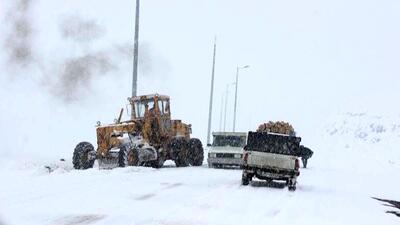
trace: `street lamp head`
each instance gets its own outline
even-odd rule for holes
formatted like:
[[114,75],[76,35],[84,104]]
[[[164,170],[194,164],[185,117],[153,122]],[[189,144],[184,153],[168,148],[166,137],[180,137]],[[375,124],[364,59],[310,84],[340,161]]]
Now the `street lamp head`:
[[237,66],[237,68],[238,70],[243,69],[249,68],[251,66],[248,65],[244,65],[246,66]]

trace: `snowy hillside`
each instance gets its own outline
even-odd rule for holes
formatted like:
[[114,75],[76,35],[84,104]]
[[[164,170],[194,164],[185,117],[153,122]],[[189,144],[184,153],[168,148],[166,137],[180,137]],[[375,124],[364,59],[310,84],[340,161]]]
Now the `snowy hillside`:
[[[400,115],[396,117],[389,117],[377,116],[369,115],[365,113],[346,113],[337,119],[338,121],[331,124],[327,126],[327,132],[333,137],[346,137],[356,142],[364,143],[369,144],[373,144],[383,142],[387,142],[391,140],[395,140],[400,139]],[[347,146],[346,148],[351,147]]]
[[327,154],[325,155],[334,158],[340,158],[339,162],[329,161],[324,165],[336,168],[354,166],[354,169],[363,168],[365,171],[370,169],[374,170],[378,167],[386,168],[391,166],[400,167],[400,116],[378,116],[366,113],[344,113],[330,119],[324,127],[324,134],[321,140],[321,145],[325,148],[320,150]]
[[[95,225],[114,224],[299,224],[393,224],[399,221],[395,216],[385,213],[386,207],[370,197],[398,199],[398,182],[395,178],[399,168],[399,155],[396,147],[399,137],[397,118],[376,117],[362,114],[342,114],[324,127],[320,143],[313,146],[314,156],[309,163],[309,168],[302,169],[297,191],[292,193],[277,182],[271,186],[261,181],[255,181],[249,186],[240,186],[241,170],[210,169],[205,165],[199,168],[176,168],[171,161],[162,169],[156,169],[140,167],[119,168],[112,170],[100,170],[96,168],[83,171],[72,170],[70,159],[65,162],[3,162],[0,171],[0,177],[7,182],[0,186],[0,200],[1,216],[8,225],[39,224],[66,224],[91,224]],[[49,173],[44,165],[49,165],[56,170]]]

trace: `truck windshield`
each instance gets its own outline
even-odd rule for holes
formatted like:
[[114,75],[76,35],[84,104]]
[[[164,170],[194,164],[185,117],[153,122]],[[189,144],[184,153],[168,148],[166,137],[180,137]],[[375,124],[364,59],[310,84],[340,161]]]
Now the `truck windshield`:
[[213,145],[214,146],[225,146],[240,147],[244,147],[246,143],[246,137],[242,136],[214,136]]

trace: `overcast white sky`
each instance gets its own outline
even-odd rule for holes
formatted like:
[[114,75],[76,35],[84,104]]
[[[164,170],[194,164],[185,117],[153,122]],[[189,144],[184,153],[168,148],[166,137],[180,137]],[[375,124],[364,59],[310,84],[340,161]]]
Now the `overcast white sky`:
[[[312,146],[312,134],[325,118],[338,112],[355,111],[371,111],[375,113],[398,113],[400,58],[399,1],[343,1],[292,0],[274,1],[206,0],[200,1],[178,0],[146,0],[141,3],[140,40],[143,45],[142,63],[139,67],[139,95],[156,92],[171,95],[173,116],[193,125],[194,136],[200,137],[205,145],[211,72],[213,38],[217,35],[217,48],[215,93],[213,117],[213,131],[218,129],[222,95],[227,84],[233,82],[237,65],[250,65],[249,69],[241,71],[239,80],[238,117],[238,131],[254,130],[260,122],[271,120],[286,120],[293,124],[306,143]],[[1,139],[5,147],[0,152],[29,152],[44,156],[48,155],[69,157],[75,144],[82,140],[95,141],[95,121],[111,122],[131,92],[131,58],[108,52],[113,46],[133,42],[134,1],[78,0],[31,0],[29,8],[24,11],[33,31],[30,37],[35,60],[25,70],[9,64],[5,42],[10,33],[13,21],[9,15],[22,16],[11,11],[18,1],[0,0],[1,25],[1,58],[0,91],[2,102],[0,108]],[[43,82],[45,76],[57,80],[58,72],[63,69],[61,62],[67,58],[97,51],[105,51],[118,67],[104,75],[96,73],[91,81],[87,81],[87,91],[78,101],[66,103],[51,92]],[[94,22],[101,28],[99,37],[87,42],[76,42],[62,37],[59,24],[71,17]],[[227,128],[231,129],[234,90],[231,86]]]

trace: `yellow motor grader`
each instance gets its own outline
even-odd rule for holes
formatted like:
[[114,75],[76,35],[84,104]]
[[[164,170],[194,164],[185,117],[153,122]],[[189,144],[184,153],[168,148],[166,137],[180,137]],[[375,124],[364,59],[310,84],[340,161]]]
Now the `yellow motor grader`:
[[95,150],[93,145],[88,142],[81,142],[75,147],[73,155],[73,165],[75,169],[87,169],[93,167],[95,160],[97,160],[100,168],[109,168],[131,166],[150,166],[156,168],[161,168],[166,160],[173,160],[177,167],[196,166],[201,166],[204,158],[202,142],[196,138],[190,138],[191,130],[191,125],[183,123],[181,120],[171,120],[170,101],[169,96],[163,95],[153,94],[128,98],[131,110],[130,120],[126,121],[121,121],[123,110],[122,108],[120,113],[114,124],[106,125],[97,124],[97,150]]

